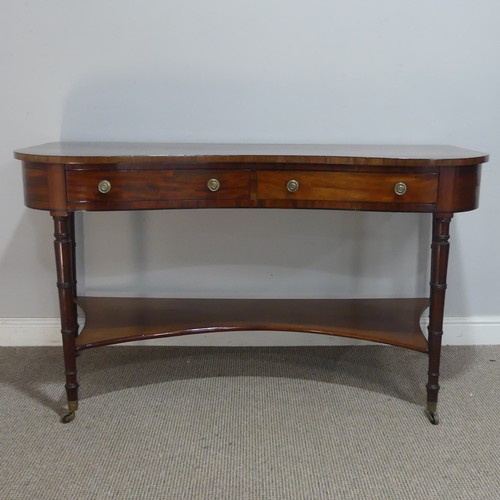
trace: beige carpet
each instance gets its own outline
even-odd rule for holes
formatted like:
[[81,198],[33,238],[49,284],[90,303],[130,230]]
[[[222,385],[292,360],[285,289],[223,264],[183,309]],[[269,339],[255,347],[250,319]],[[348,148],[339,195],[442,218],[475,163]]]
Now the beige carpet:
[[433,427],[423,415],[426,355],[391,347],[180,348],[180,347],[107,347],[85,352],[79,358],[81,398],[77,419],[68,425],[59,424],[57,414],[64,404],[61,353],[59,348],[0,348],[0,499],[99,499],[103,498],[202,499],[500,499],[500,347],[445,347],[443,355],[440,403],[441,424]]

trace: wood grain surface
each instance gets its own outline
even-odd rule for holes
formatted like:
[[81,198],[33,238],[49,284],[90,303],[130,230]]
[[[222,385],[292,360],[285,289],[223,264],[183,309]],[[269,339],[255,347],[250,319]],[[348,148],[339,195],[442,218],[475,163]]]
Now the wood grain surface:
[[428,305],[428,298],[404,299],[186,299],[79,297],[77,303],[84,310],[86,317],[84,329],[75,342],[79,349],[136,340],[201,333],[249,330],[267,330],[306,332],[342,336],[380,342],[426,352],[427,342],[419,326],[420,315]]
[[167,159],[171,162],[189,162],[194,160],[205,162],[242,162],[257,163],[262,162],[283,163],[318,163],[355,165],[359,164],[376,165],[452,165],[456,166],[483,163],[488,160],[488,156],[479,152],[451,146],[428,145],[424,146],[402,145],[338,145],[316,144],[201,144],[134,143],[104,142],[54,142],[17,150],[15,154],[15,158],[26,161],[49,163],[88,163],[101,164],[123,162],[153,162]]

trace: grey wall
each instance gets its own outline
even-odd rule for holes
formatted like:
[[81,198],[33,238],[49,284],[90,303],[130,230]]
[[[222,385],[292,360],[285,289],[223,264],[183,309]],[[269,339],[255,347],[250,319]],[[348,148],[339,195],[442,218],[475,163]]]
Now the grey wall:
[[[489,152],[492,159],[484,168],[480,210],[456,216],[453,224],[450,286],[446,313],[458,316],[500,316],[500,284],[498,213],[500,138],[500,3],[495,0],[352,1],[234,0],[67,1],[19,2],[3,1],[0,22],[1,97],[0,133],[0,317],[52,317],[57,315],[50,217],[23,207],[20,165],[12,157],[13,148],[56,140],[110,140],[204,142],[285,142],[451,144]],[[306,211],[200,211],[88,214],[78,219],[79,234],[85,232],[85,244],[80,246],[80,266],[87,276],[80,284],[87,292],[184,296],[409,296],[426,293],[430,216]]]

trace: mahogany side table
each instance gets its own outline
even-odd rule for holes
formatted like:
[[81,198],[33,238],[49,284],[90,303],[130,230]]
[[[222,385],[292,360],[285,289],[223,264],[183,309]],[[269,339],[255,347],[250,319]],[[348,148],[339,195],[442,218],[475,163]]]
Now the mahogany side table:
[[[22,161],[25,203],[30,208],[49,211],[54,221],[56,262],[68,407],[61,421],[71,422],[78,406],[76,354],[84,349],[136,340],[219,331],[264,330],[298,331],[341,336],[389,344],[427,353],[429,361],[426,414],[433,424],[438,424],[437,404],[440,357],[449,246],[449,226],[454,213],[476,209],[478,202],[481,164],[489,160],[483,153],[447,146],[387,146],[207,144],[85,143],[62,143],[45,144],[15,151],[15,157]],[[397,212],[426,212],[433,216],[429,297],[373,299],[199,299],[113,298],[78,296],[76,282],[74,212],[79,211],[97,211],[175,209],[188,208],[265,208],[355,210]],[[419,325],[420,315],[428,306],[429,310],[428,335],[424,336]],[[86,321],[82,332],[78,331],[77,304],[85,311]]]

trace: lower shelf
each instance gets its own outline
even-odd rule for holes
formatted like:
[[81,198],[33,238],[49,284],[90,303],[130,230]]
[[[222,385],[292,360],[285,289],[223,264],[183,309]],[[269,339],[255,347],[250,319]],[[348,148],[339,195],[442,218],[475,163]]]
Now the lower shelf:
[[247,330],[251,331],[264,330],[306,332],[339,336],[389,344],[424,352],[428,350],[427,341],[420,328],[420,318],[428,303],[428,298],[396,299],[178,299],[81,297],[76,300],[86,315],[85,326],[75,342],[78,350],[94,347],[131,341],[199,333],[237,331]]

